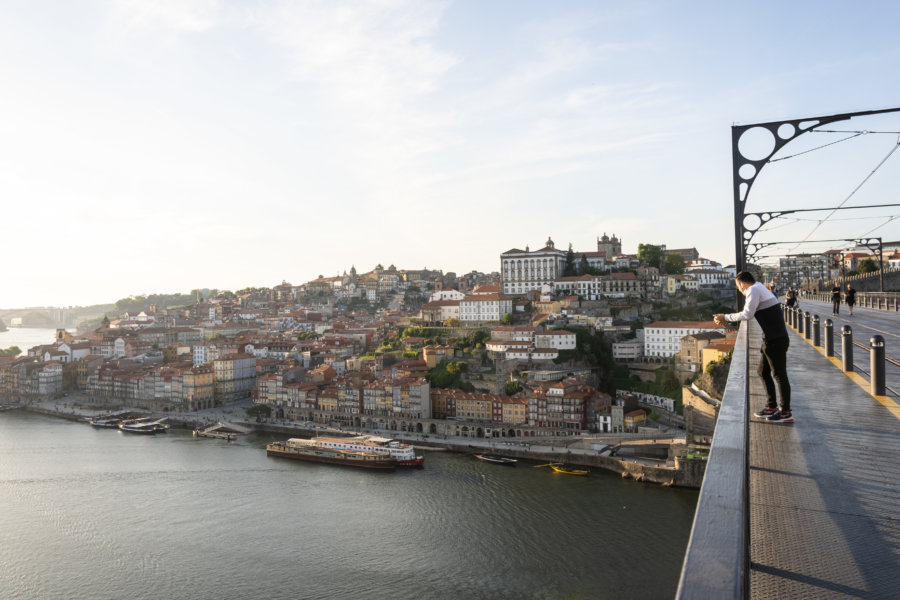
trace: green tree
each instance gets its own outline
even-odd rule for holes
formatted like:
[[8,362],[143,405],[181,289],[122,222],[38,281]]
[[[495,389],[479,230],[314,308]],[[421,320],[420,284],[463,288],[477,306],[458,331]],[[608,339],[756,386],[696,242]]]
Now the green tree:
[[684,272],[685,264],[683,257],[677,254],[668,254],[665,259],[665,272],[668,274],[679,274]]
[[15,357],[21,354],[21,349],[17,346],[11,346],[5,349],[0,349],[0,356],[11,356]]
[[585,254],[583,252],[579,262],[579,266],[578,270],[580,275],[588,274],[590,271],[590,266]]
[[501,322],[505,325],[510,325],[513,321],[513,317],[512,313],[506,313],[503,317]]
[[646,265],[654,267],[659,267],[662,259],[662,250],[661,246],[650,244],[639,244],[637,256]]
[[248,416],[255,417],[270,417],[272,410],[270,406],[263,404],[256,404],[245,411]]
[[859,262],[858,269],[858,273],[859,275],[875,272],[879,270],[876,262],[870,258],[866,258]]
[[521,386],[518,381],[510,380],[505,383],[505,392],[507,396],[512,396],[522,390]]
[[568,250],[566,254],[563,276],[573,276],[577,274],[576,270],[574,254],[571,243]]

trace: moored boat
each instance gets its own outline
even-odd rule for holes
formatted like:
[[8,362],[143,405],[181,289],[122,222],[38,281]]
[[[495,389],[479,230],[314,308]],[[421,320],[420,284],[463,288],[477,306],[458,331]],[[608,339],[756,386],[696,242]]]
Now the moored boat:
[[307,461],[342,465],[373,469],[391,470],[396,468],[398,462],[387,454],[362,451],[356,451],[325,447],[315,439],[290,438],[285,442],[273,442],[266,445],[267,456],[272,456]]
[[401,443],[393,439],[366,435],[362,435],[349,438],[327,437],[315,437],[316,442],[326,448],[364,452],[371,452],[388,456],[397,461],[397,467],[420,468],[424,467],[424,456],[415,454],[415,449],[410,445]]
[[118,427],[122,419],[116,418],[93,418],[88,421],[92,426],[100,428],[118,428]]
[[512,458],[494,454],[474,454],[476,459],[486,462],[506,466],[516,466],[518,460]]
[[565,474],[570,475],[585,476],[590,472],[587,470],[577,469],[560,464],[550,464],[551,468],[557,473]]

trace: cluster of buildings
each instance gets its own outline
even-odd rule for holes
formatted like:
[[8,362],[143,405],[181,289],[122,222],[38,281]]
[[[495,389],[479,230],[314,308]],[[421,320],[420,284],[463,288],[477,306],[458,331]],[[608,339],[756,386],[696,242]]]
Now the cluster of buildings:
[[[816,290],[823,290],[827,282],[856,273],[864,260],[872,260],[878,265],[879,257],[876,251],[862,245],[845,249],[834,249],[819,253],[807,253],[793,254],[780,258],[777,266],[763,267],[764,278],[782,291],[791,286],[797,289]],[[887,242],[882,244],[881,263],[880,268],[884,270],[900,269],[900,242]]]
[[[684,274],[662,276],[657,266],[643,265],[635,256],[622,254],[620,238],[603,236],[597,240],[597,251],[581,253],[558,251],[550,238],[541,250],[511,250],[500,254],[501,272],[489,274],[474,272],[462,276],[436,271],[376,267],[373,271],[359,275],[355,269],[336,277],[319,277],[297,287],[285,282],[270,289],[221,294],[185,307],[126,314],[82,335],[59,329],[54,343],[33,347],[23,357],[0,357],[0,395],[49,396],[73,390],[100,402],[119,403],[163,411],[190,412],[247,399],[270,407],[275,418],[458,434],[488,431],[509,435],[532,435],[555,431],[619,431],[635,423],[636,413],[625,421],[625,403],[598,392],[581,377],[542,369],[577,344],[575,332],[551,327],[563,312],[567,323],[608,331],[615,328],[612,317],[602,311],[600,299],[665,296],[681,289],[694,290],[729,285],[734,271],[699,256],[696,249],[670,250],[686,259]],[[439,363],[464,358],[454,346],[430,343],[424,338],[405,337],[398,351],[371,353],[383,340],[397,338],[404,325],[486,328],[491,332],[481,351],[494,363],[525,364],[535,373],[525,391],[513,396],[432,388],[425,375]],[[721,329],[711,324],[654,324],[648,325],[645,336],[614,347],[617,359],[665,358],[681,351],[684,337]],[[526,309],[534,315],[529,326],[500,325]],[[578,275],[563,275],[574,256],[578,263]]]

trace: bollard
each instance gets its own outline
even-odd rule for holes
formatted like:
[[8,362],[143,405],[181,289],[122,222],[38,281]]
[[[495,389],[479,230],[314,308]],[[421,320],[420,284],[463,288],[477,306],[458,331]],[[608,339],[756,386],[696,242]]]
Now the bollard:
[[818,315],[814,315],[812,319],[812,333],[813,345],[817,347],[821,346],[820,341],[820,319]]
[[841,340],[842,350],[842,367],[845,372],[854,372],[853,361],[853,351],[852,330],[849,325],[843,325],[841,332],[842,336]]
[[886,384],[885,381],[885,346],[883,337],[879,335],[874,335],[870,341],[870,370],[871,374],[870,387],[870,392],[872,395],[881,396],[885,395]]
[[833,324],[832,319],[826,319],[824,327],[824,345],[827,357],[833,357],[834,355]]
[[811,316],[809,311],[806,311],[804,315],[804,336],[807,341],[811,338]]
[[795,329],[797,330],[798,334],[802,335],[803,331],[803,313],[798,308],[795,319]]

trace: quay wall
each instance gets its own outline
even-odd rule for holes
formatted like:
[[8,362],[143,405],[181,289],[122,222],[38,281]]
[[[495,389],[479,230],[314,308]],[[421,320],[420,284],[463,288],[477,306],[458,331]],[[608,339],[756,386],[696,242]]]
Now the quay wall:
[[[502,454],[514,458],[542,462],[563,462],[567,464],[602,469],[636,481],[670,486],[700,489],[705,471],[705,461],[675,456],[675,466],[650,464],[629,458],[569,451],[565,448],[542,445],[540,441],[529,438],[529,442],[517,446],[515,441],[502,448]],[[481,444],[449,439],[443,440],[435,436],[430,439],[402,440],[424,448],[444,449],[455,452],[470,454],[490,451],[489,443],[497,440],[481,440]],[[240,422],[241,426],[258,433],[278,434],[290,437],[315,436],[317,430],[269,423]],[[30,412],[76,421],[84,421],[87,415],[77,410],[71,405],[52,409],[32,403],[26,403],[21,408]],[[208,422],[176,414],[166,414],[168,422],[172,427],[191,430],[207,426]],[[387,435],[403,439],[403,432],[389,431],[378,431],[374,434]]]

